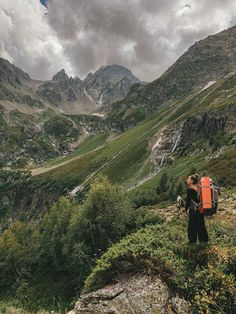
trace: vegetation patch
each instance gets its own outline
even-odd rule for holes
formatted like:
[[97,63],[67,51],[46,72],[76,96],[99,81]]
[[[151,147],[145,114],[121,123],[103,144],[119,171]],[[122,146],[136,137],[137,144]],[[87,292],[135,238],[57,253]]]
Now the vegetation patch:
[[186,220],[182,219],[175,219],[170,223],[159,224],[154,226],[148,226],[131,235],[128,236],[120,242],[114,245],[97,261],[97,265],[86,280],[84,290],[85,292],[94,290],[114,281],[117,279],[117,274],[121,275],[129,273],[143,272],[148,274],[153,273],[158,274],[167,282],[171,289],[179,293],[192,302],[196,312],[205,313],[234,313],[236,310],[236,302],[235,298],[236,288],[236,252],[235,247],[236,236],[235,229],[226,226],[223,218],[219,221],[218,219],[208,221],[208,225],[211,241],[208,245],[194,245],[190,246],[187,244],[186,229],[187,229]]

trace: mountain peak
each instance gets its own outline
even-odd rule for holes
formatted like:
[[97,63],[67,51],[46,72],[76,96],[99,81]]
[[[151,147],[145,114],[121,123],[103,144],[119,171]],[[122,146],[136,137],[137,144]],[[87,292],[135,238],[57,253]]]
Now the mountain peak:
[[134,76],[131,70],[121,65],[113,64],[109,64],[111,65],[104,65],[99,68],[93,75],[91,75],[85,79],[88,80],[98,78],[104,80],[110,80],[115,81],[117,82],[123,80],[121,79],[126,79],[130,81],[131,83],[132,84],[141,82],[138,78]]
[[142,83],[137,77],[136,78],[130,70],[120,65],[113,64],[111,65],[104,65],[99,68],[95,73],[91,73],[87,75],[83,82],[85,89],[87,97],[95,101],[99,104],[110,104],[115,100],[120,99],[126,96],[133,85],[137,83]]
[[19,68],[12,64],[7,60],[0,57],[0,81],[7,82],[11,84],[13,86],[21,85],[30,80],[30,76]]
[[52,79],[54,81],[58,81],[56,82],[61,81],[69,80],[69,78],[64,69],[61,70],[54,75]]
[[[112,75],[117,74],[127,75],[132,76],[134,77],[132,71],[129,69],[121,65],[113,64],[109,64],[111,65],[104,65],[99,68],[95,73],[104,73]],[[138,81],[140,80],[136,78]]]

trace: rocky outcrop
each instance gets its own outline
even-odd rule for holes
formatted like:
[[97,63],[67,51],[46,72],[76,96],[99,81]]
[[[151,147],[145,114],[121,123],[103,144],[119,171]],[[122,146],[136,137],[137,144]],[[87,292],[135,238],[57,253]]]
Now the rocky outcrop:
[[191,304],[184,299],[172,293],[165,283],[158,277],[154,277],[141,275],[133,277],[124,278],[117,283],[105,287],[94,292],[82,295],[75,308],[70,314],[96,314],[102,313],[117,314],[121,313],[124,314],[137,313],[141,314],[168,313],[175,313],[184,314],[191,313]]
[[16,86],[22,85],[28,81],[30,80],[30,76],[26,73],[6,60],[2,58],[0,58],[0,82],[3,82],[8,83],[13,86],[15,87]]
[[[183,153],[184,149],[186,154],[190,154],[198,152],[204,149],[204,150],[208,149],[210,155],[215,148],[214,143],[214,137],[226,134],[235,134],[236,130],[236,103],[224,108],[225,109],[215,110],[199,115],[191,116],[185,120],[175,123],[164,128],[152,139],[151,144],[152,148],[151,159],[154,164],[157,171],[164,166],[173,163],[176,156]],[[219,146],[227,144],[223,140],[221,144],[219,141]]]
[[[29,75],[18,68],[5,59],[0,58],[0,100],[13,103],[15,110],[18,104],[23,104],[22,108],[24,112],[33,111],[38,112],[39,108],[52,107],[57,112],[64,112],[70,114],[85,113],[90,113],[95,111],[103,105],[107,105],[114,101],[125,97],[133,84],[140,83],[140,80],[133,75],[131,71],[122,66],[114,65],[103,66],[94,73],[90,73],[83,81],[78,77],[69,77],[63,68],[53,76],[51,80],[45,81],[39,81],[31,79]],[[6,106],[9,104],[2,103]]]
[[[51,81],[41,84],[37,91],[38,96],[42,98],[49,103],[59,107],[63,104],[70,102],[70,104],[75,103],[78,108],[83,108],[83,111],[92,111],[104,105],[109,105],[113,101],[125,97],[128,93],[131,87],[135,84],[140,83],[140,80],[134,76],[130,70],[118,65],[111,65],[107,66],[103,66],[93,74],[89,73],[83,81],[79,77],[72,78],[67,75],[64,69],[63,69],[53,76]],[[65,106],[61,108],[64,110]]]
[[85,91],[88,97],[98,104],[101,105],[107,105],[111,104],[115,100],[120,99],[126,96],[133,85],[142,82],[138,78],[134,76],[130,70],[122,66],[118,65],[106,65],[108,66],[103,66],[99,69],[93,74],[90,73],[86,78],[83,83]]
[[52,81],[57,82],[69,80],[69,78],[64,69],[61,70],[55,74],[52,78]]
[[54,105],[58,106],[62,103],[71,102],[75,102],[80,100],[80,92],[79,88],[82,82],[77,76],[74,80],[74,78],[69,78],[64,69],[63,69],[54,75],[51,81],[44,83],[38,88],[37,92],[38,96],[42,98],[46,101]]

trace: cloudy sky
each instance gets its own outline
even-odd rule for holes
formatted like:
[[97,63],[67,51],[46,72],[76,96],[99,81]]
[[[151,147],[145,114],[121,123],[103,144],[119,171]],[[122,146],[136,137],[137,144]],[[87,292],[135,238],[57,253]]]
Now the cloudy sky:
[[40,79],[48,79],[61,68],[65,68],[69,75],[84,77],[88,72],[92,72],[102,65],[107,64],[121,64],[129,68],[142,80],[151,81],[159,76],[192,44],[200,39],[236,24],[236,0],[230,0],[103,0],[47,0],[47,8],[43,4],[46,0],[0,0],[0,56],[5,58],[14,63],[35,78]]

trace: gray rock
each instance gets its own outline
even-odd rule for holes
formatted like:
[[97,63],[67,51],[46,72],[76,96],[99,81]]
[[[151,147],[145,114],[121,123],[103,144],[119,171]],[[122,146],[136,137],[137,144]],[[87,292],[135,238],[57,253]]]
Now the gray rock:
[[116,314],[121,313],[125,314],[132,313],[146,314],[163,313],[185,313],[183,314],[191,313],[191,304],[177,295],[174,295],[163,281],[159,277],[155,277],[140,275],[133,277],[124,278],[117,283],[109,285],[94,292],[82,295],[71,314],[79,314],[105,313]]
[[20,69],[12,64],[8,61],[2,58],[0,58],[0,82],[6,82],[13,86],[23,85],[26,82],[30,80],[30,78],[28,74],[24,72]]
[[[168,127],[163,128],[159,133],[155,135],[150,144],[152,147],[151,159],[157,171],[166,166],[174,162],[176,156],[178,156],[182,149],[186,149],[185,154],[190,155],[198,152],[203,148],[199,144],[199,139],[205,142],[204,151],[208,150],[209,157],[214,151],[214,155],[217,155],[210,141],[208,144],[208,138],[225,133],[230,134],[234,134],[236,131],[236,104],[232,104],[232,105],[223,109],[218,109],[202,114],[190,116],[186,120],[168,125]],[[220,149],[220,144],[218,149]]]
[[125,97],[128,93],[130,89],[133,85],[142,82],[138,78],[134,76],[130,70],[122,66],[118,65],[106,65],[108,66],[103,66],[99,69],[93,74],[90,73],[83,82],[84,87],[87,95],[94,101],[101,105],[102,104],[111,104],[115,100]]
[[57,81],[55,82],[69,80],[69,78],[64,69],[62,69],[53,76],[52,81]]

